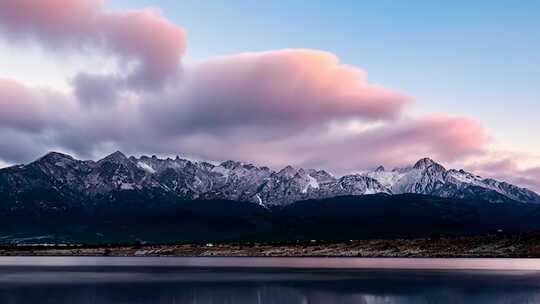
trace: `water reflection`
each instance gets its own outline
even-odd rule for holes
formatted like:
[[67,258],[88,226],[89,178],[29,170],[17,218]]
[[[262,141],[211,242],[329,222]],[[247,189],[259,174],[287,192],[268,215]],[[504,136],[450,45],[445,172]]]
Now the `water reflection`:
[[162,303],[190,303],[213,304],[222,303],[239,304],[248,303],[287,304],[305,303],[320,304],[338,303],[342,304],[355,303],[540,303],[540,276],[539,272],[495,271],[459,271],[413,270],[337,270],[247,269],[161,267],[25,267],[0,267],[0,303],[11,304],[42,303],[46,304],[83,303],[94,304],[127,303],[131,304]]

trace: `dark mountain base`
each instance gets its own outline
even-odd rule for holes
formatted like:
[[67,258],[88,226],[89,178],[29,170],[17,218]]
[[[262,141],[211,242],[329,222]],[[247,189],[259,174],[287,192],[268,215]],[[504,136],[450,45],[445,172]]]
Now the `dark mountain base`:
[[447,199],[420,195],[375,195],[338,197],[329,199],[303,201],[281,208],[267,209],[255,204],[220,200],[179,200],[173,197],[142,194],[135,191],[122,191],[94,204],[82,202],[78,205],[44,205],[37,202],[17,208],[0,210],[0,244],[31,244],[54,243],[83,244],[133,244],[138,240],[152,244],[227,242],[291,242],[317,240],[342,241],[365,239],[384,239],[426,237],[437,235],[469,235],[499,231],[518,232],[540,230],[540,207],[534,204],[506,203],[497,204],[480,201]]

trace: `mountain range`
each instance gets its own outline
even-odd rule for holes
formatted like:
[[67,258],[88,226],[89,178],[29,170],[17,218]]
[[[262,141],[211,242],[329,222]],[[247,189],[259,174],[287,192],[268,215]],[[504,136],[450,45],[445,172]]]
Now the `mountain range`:
[[[187,160],[179,157],[163,159],[154,156],[128,157],[119,151],[97,161],[76,159],[66,154],[51,152],[31,163],[0,169],[0,219],[4,224],[0,229],[0,241],[27,240],[68,240],[74,242],[122,241],[138,238],[157,241],[193,241],[211,239],[274,239],[386,237],[429,233],[436,231],[455,233],[479,232],[502,228],[513,230],[525,230],[536,229],[540,212],[540,196],[530,190],[489,178],[484,178],[462,170],[447,169],[427,157],[410,166],[388,170],[381,166],[375,170],[340,176],[336,176],[324,170],[307,169],[288,166],[278,171],[230,160],[217,164]],[[346,230],[335,227],[349,222]]]
[[421,159],[411,166],[386,171],[382,166],[373,171],[367,171],[337,177],[324,170],[307,169],[288,166],[278,171],[230,160],[216,165],[206,162],[197,162],[179,158],[160,159],[155,156],[129,157],[118,151],[98,161],[82,161],[65,154],[51,152],[31,163],[0,169],[0,193],[14,201],[29,192],[39,189],[44,189],[64,197],[71,197],[76,200],[89,200],[105,196],[113,191],[137,191],[160,192],[174,195],[184,199],[221,199],[256,203],[265,206],[281,206],[308,199],[322,199],[347,195],[363,195],[380,193],[391,195],[409,193],[430,195],[440,197],[462,199],[480,199],[494,203],[513,201],[524,203],[540,203],[540,196],[530,190],[488,178],[484,178],[462,170],[446,169],[440,164],[428,158]]

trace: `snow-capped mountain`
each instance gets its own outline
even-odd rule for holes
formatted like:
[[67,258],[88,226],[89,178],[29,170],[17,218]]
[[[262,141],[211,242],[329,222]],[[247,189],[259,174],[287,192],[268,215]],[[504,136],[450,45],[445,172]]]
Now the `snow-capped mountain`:
[[226,161],[219,164],[192,161],[179,158],[160,159],[155,156],[127,157],[120,152],[116,152],[98,161],[82,161],[61,153],[52,152],[27,165],[18,165],[0,170],[0,194],[14,204],[13,208],[30,193],[48,193],[49,201],[57,197],[79,202],[103,198],[113,192],[132,191],[173,195],[182,199],[223,199],[256,203],[263,206],[287,205],[297,201],[312,199],[321,199],[347,195],[388,194],[415,193],[452,198],[480,199],[498,203],[512,201],[527,203],[540,203],[540,196],[529,190],[491,179],[485,179],[462,170],[447,170],[441,165],[428,158],[422,159],[412,166],[388,171],[381,167],[373,171],[369,171],[337,177],[323,170],[296,168],[288,166],[278,171],[234,161]]
[[540,203],[540,196],[530,190],[488,178],[484,178],[465,171],[452,169],[448,170],[441,165],[428,158],[425,158],[418,161],[414,166],[402,168],[397,168],[387,172],[382,166],[373,171],[362,172],[361,174],[374,179],[378,181],[393,194],[413,193],[452,198],[463,198],[482,199],[497,203],[509,201],[514,201],[526,203]]

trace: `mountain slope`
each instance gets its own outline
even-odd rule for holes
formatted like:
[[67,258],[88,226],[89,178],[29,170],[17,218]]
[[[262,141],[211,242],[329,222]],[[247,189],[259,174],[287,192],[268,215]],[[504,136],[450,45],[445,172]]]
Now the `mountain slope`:
[[102,204],[98,204],[92,212],[80,207],[45,209],[36,212],[20,209],[13,211],[0,210],[0,243],[83,243],[87,244],[130,243],[141,240],[153,243],[233,241],[256,241],[341,240],[379,238],[421,237],[436,234],[463,235],[503,230],[507,232],[527,231],[540,229],[540,206],[533,204],[510,203],[504,204],[494,204],[482,201],[460,200],[413,194],[345,196],[318,200],[309,200],[278,207],[266,208],[253,203],[222,200],[178,200],[171,196],[144,196],[138,190],[114,191]]

